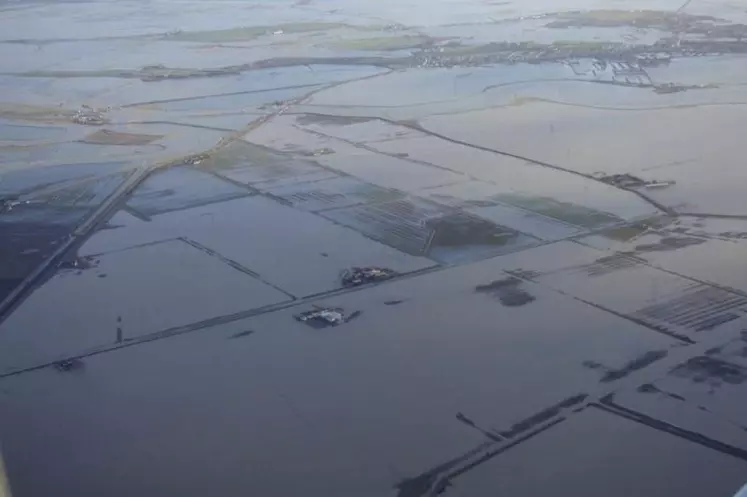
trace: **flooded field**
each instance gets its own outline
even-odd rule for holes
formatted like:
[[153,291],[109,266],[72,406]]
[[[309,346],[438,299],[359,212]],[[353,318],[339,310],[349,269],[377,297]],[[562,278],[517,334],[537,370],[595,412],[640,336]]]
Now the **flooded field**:
[[517,0],[387,1],[359,0],[13,0],[0,6],[0,442],[14,497],[224,495],[377,497],[586,495],[731,496],[747,481],[747,404],[740,396],[747,381],[747,206],[741,130],[747,118],[747,7],[737,0]]

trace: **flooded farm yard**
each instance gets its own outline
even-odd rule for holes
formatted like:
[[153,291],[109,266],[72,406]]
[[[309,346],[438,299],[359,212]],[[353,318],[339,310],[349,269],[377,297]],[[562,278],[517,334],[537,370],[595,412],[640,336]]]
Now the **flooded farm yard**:
[[212,0],[16,0],[0,5],[0,447],[13,496],[224,496],[464,497],[498,495],[733,496],[747,480],[747,265],[747,206],[741,130],[747,119],[747,6],[732,0],[530,1]]

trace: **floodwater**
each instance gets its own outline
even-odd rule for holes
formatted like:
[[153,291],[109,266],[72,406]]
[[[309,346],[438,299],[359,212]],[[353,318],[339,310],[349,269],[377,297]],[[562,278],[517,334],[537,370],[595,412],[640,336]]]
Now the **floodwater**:
[[[382,0],[90,0],[13,0],[0,6],[0,444],[14,496],[244,496],[404,497],[502,495],[731,496],[746,480],[747,306],[747,215],[742,130],[747,114],[747,9],[731,0],[521,0]],[[346,286],[343,275],[355,268],[385,269],[395,277]],[[324,316],[310,324],[297,319],[309,311]]]

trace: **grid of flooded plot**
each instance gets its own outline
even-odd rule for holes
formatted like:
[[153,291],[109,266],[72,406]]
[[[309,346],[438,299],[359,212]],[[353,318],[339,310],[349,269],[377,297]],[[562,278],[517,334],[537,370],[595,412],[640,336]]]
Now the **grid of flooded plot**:
[[589,230],[621,223],[622,219],[611,214],[568,202],[563,202],[553,198],[514,193],[497,193],[503,188],[487,182],[473,180],[445,186],[420,190],[418,194],[436,203],[461,209],[493,222],[547,241],[552,241],[571,237]]
[[[457,264],[479,260],[518,250],[538,243],[541,237],[525,233],[465,207],[445,205],[415,196],[407,196],[400,189],[372,184],[362,179],[321,165],[317,162],[242,141],[237,141],[203,159],[188,173],[173,171],[171,180],[162,185],[155,185],[148,191],[150,179],[132,198],[128,205],[141,213],[147,210],[157,213],[226,200],[257,193],[299,210],[314,213],[409,255],[422,256],[443,264]],[[179,176],[210,172],[207,183],[212,185],[210,198],[191,198],[189,187],[174,188],[170,183],[180,180]],[[220,180],[226,181],[218,188]],[[138,208],[137,202],[145,204]],[[161,182],[170,178],[162,177]]]
[[537,240],[533,238],[458,210],[435,204],[418,198],[409,197],[394,201],[323,212],[323,216],[352,228],[374,239],[412,255],[426,256],[442,263],[456,263],[485,258],[532,245]]
[[[331,178],[308,182],[302,181],[292,184],[270,187],[265,190],[270,195],[298,209],[316,212],[333,208],[348,207],[353,205],[393,200],[401,196],[399,192],[369,184],[348,176],[340,176]],[[263,190],[262,186],[258,185],[259,190]]]
[[337,174],[322,167],[314,161],[300,159],[243,141],[236,141],[201,162],[199,167],[237,183],[254,186],[259,189],[275,187],[303,182],[308,182],[338,177]]
[[644,262],[640,260],[623,254],[614,254],[614,255],[603,257],[590,264],[581,266],[577,269],[584,272],[590,276],[602,276],[617,271],[624,270],[636,267]]
[[[328,222],[337,229],[349,230],[352,236],[360,235],[396,250],[407,256],[419,256],[441,264],[459,264],[490,258],[537,244],[540,240],[459,208],[442,205],[390,188],[374,185],[355,177],[326,168],[311,160],[302,159],[243,142],[237,142],[193,164],[170,168],[152,175],[136,189],[127,202],[128,211],[144,220],[149,217],[251,197],[258,198],[319,217],[319,222]],[[306,246],[310,243],[304,230],[295,230],[296,244]],[[248,229],[257,229],[247,216],[241,224]],[[350,253],[345,259],[355,259],[357,264],[362,255]],[[330,258],[330,250],[319,250],[321,258]],[[205,245],[220,245],[214,239]],[[233,250],[214,247],[217,252]],[[255,268],[255,261],[247,266]]]
[[127,203],[128,207],[140,214],[146,216],[155,215],[243,197],[252,194],[249,190],[241,186],[237,186],[214,175],[188,167],[176,167],[157,172],[146,179],[135,191]]
[[[691,279],[675,273],[657,268],[630,253],[606,253],[571,242],[560,242],[529,250],[503,259],[516,268],[507,267],[508,272],[515,276],[535,281],[631,320],[654,331],[672,336],[684,342],[691,343],[701,340],[698,333],[725,326],[732,330],[735,325],[743,324],[747,308],[747,297],[729,289]],[[571,257],[577,258],[572,265],[563,264]]]
[[450,211],[446,208],[417,199],[408,198],[384,203],[360,206],[347,209],[336,210],[324,213],[324,217],[341,223],[365,234],[376,240],[380,241],[412,255],[424,255],[433,231],[428,227],[428,221],[442,216]]
[[614,215],[567,202],[560,201],[546,197],[534,197],[516,194],[501,194],[494,197],[498,201],[555,219],[588,229],[595,229],[616,224],[623,220]]
[[657,324],[674,325],[697,332],[708,331],[722,325],[743,318],[747,309],[747,298],[737,294],[718,288],[703,284],[698,284],[684,295],[671,300],[642,309],[634,313],[634,317]]

